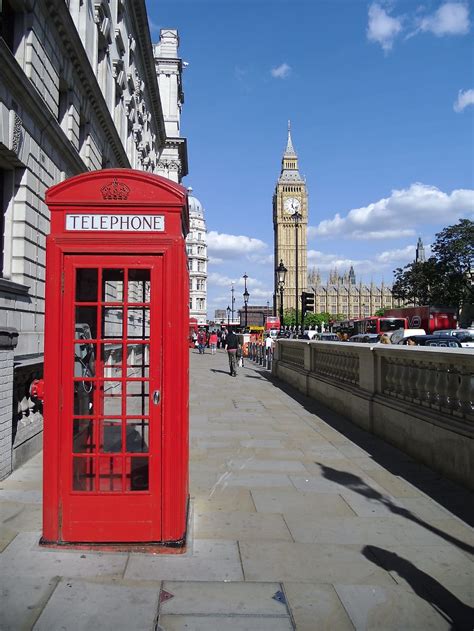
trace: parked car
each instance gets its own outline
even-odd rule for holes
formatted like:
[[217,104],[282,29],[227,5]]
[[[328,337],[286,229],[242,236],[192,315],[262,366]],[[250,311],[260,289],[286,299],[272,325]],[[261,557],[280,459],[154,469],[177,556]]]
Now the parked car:
[[355,335],[354,335],[349,338],[349,342],[364,343],[376,343],[380,340],[380,335],[378,334],[357,334]]
[[397,343],[400,345],[404,345],[408,346],[412,345],[419,346],[453,348],[462,348],[460,341],[454,336],[426,335],[412,335],[402,339]]
[[339,341],[339,337],[334,333],[324,332],[326,333],[318,333],[313,337],[313,341]]
[[474,348],[474,331],[466,329],[450,329],[443,331],[444,330],[434,332],[433,335],[440,336],[453,336],[457,338],[460,342],[463,347],[470,347]]
[[390,342],[393,344],[398,344],[402,339],[411,336],[418,335],[425,335],[426,331],[423,329],[398,329],[391,333],[387,333],[390,337]]

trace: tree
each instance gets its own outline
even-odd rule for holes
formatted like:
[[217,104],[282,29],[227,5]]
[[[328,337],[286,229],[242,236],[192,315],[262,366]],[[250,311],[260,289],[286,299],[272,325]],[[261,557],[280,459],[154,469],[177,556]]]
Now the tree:
[[394,272],[395,279],[392,290],[395,298],[418,305],[455,306],[458,310],[473,302],[473,289],[470,275],[474,267],[474,222],[467,219],[461,219],[458,224],[446,228],[437,234],[432,249],[433,254],[426,262],[413,262],[402,268],[397,268]]

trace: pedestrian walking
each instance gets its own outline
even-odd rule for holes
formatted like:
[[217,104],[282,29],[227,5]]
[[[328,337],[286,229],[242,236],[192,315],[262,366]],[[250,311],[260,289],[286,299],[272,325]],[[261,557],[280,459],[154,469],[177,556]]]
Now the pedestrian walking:
[[237,374],[237,352],[239,348],[239,340],[236,334],[230,329],[226,337],[225,343],[225,347],[227,351],[228,355],[230,375],[235,377]]
[[204,329],[200,329],[198,333],[197,342],[198,340],[198,348],[199,354],[204,354],[207,341],[206,331]]
[[215,355],[216,353],[218,338],[216,331],[212,331],[210,335],[209,340],[209,344],[211,351],[211,355]]

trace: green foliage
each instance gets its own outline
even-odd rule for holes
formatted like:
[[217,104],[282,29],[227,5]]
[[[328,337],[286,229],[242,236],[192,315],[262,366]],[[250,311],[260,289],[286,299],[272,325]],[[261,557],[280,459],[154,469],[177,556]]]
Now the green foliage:
[[437,234],[432,249],[433,254],[427,261],[418,263],[414,262],[394,271],[395,280],[393,287],[393,294],[396,298],[419,305],[455,306],[458,310],[465,305],[473,302],[473,290],[469,274],[474,268],[474,222],[467,219],[461,219],[458,224],[446,228]]
[[386,307],[382,307],[384,308],[377,309],[374,314],[376,316],[383,317],[387,308]]

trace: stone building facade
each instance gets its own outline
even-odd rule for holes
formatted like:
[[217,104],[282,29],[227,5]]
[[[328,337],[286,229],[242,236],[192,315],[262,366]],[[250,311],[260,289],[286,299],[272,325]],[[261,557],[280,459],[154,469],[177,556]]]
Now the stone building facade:
[[207,250],[206,225],[204,217],[204,210],[200,201],[191,194],[188,198],[190,227],[188,235],[186,239],[186,245],[188,257],[190,300],[189,305],[191,318],[196,318],[199,325],[205,325],[207,321],[207,261],[208,263]]
[[314,269],[308,274],[308,291],[314,292],[315,313],[329,312],[333,317],[340,316],[347,318],[359,318],[374,315],[377,310],[384,307],[389,308],[399,306],[399,301],[394,300],[390,286],[383,282],[378,285],[372,282],[368,285],[357,281],[353,266],[349,270],[340,275],[336,269],[329,273],[326,283],[322,283],[320,274]]
[[[144,0],[4,0],[0,4],[0,200],[1,267],[0,272],[0,327],[17,327],[19,334],[15,356],[14,427],[0,427],[0,444],[6,432],[14,443],[12,466],[17,465],[41,443],[41,411],[28,395],[30,381],[42,371],[44,322],[45,244],[49,228],[49,213],[44,202],[45,190],[68,177],[90,170],[121,167],[138,169],[167,176],[179,181],[187,173],[186,142],[180,138],[174,110],[180,110],[183,100],[181,84],[182,63],[177,54],[177,32],[166,30],[158,47],[152,45]],[[168,86],[166,120],[163,110],[157,73],[161,84]]]

